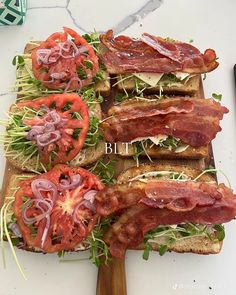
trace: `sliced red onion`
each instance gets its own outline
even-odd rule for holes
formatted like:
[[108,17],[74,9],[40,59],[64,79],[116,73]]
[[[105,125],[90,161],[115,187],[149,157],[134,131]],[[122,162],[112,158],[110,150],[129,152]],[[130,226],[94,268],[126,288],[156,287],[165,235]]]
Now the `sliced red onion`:
[[88,51],[89,47],[88,45],[83,45],[85,46],[80,46],[82,47],[78,48],[78,51],[80,54],[85,52]]
[[[31,199],[23,205],[22,210],[22,217],[25,224],[30,225],[36,222],[38,222],[44,218],[49,214],[51,213],[52,209],[52,207],[50,203],[43,199]],[[28,218],[27,215],[27,210],[35,203],[36,208],[38,208],[42,213],[34,217]],[[43,204],[45,208],[46,206],[46,209],[45,210],[42,206]]]
[[44,131],[45,127],[43,126],[33,126],[32,128],[27,134],[26,138],[29,140],[36,140],[38,135],[42,134]]
[[[85,46],[81,46],[79,49],[76,45],[72,40],[67,40],[67,41],[60,43],[54,47],[50,49],[39,49],[36,51],[36,55],[37,63],[40,64],[49,64],[57,62],[60,57],[65,58],[65,59],[72,58],[84,52],[88,51],[89,47],[87,45]],[[70,54],[64,55],[63,52],[69,53],[71,48],[73,48],[72,54]],[[63,78],[58,78],[51,76],[53,78],[57,79],[61,79]],[[54,74],[58,74],[60,73],[56,73]]]
[[62,179],[60,180],[59,189],[64,190],[70,189],[74,189],[78,187],[82,183],[82,179],[80,175],[78,174],[74,175],[73,175],[68,179]]
[[37,49],[36,51],[36,55],[37,63],[40,64],[47,64],[48,62],[49,57],[51,53],[51,49]]
[[84,206],[85,200],[83,200],[78,204],[77,205],[74,210],[73,213],[72,217],[74,222],[76,223],[80,223],[81,221],[81,220],[77,218],[77,214],[79,209],[83,204]]
[[86,200],[84,200],[84,204],[83,205],[88,209],[95,213],[96,212],[96,208],[93,202],[92,204],[90,201]]
[[62,128],[67,120],[63,118],[58,114],[56,110],[50,110],[47,106],[43,106],[43,108],[45,108],[47,112],[43,118],[42,122],[43,126],[39,125],[37,125],[33,126],[29,132],[27,133],[26,138],[29,140],[36,141],[37,144],[39,148],[45,147],[57,141],[61,138],[61,134],[60,130],[55,130],[58,128]]
[[86,193],[85,194],[83,197],[83,199],[90,201],[92,204],[94,202],[95,196],[97,193],[97,191],[95,190],[91,190]]
[[46,219],[46,224],[42,235],[41,242],[41,247],[43,247],[48,234],[49,229],[50,225],[50,216],[49,213],[46,217],[45,215]]
[[50,73],[50,77],[52,77],[54,79],[62,79],[66,77],[68,75],[64,72],[60,72],[62,73],[56,72],[51,74]]
[[56,131],[55,130],[55,125],[52,123],[46,123],[44,127],[44,132],[47,132],[45,133],[50,132]]
[[[70,40],[65,41],[67,42],[62,43],[59,45],[61,49],[61,57],[66,58],[64,59],[71,58],[72,58],[78,55],[79,54],[78,49],[74,42]],[[68,52],[69,52],[71,47],[73,48],[73,50],[72,54],[64,55],[63,56],[63,51]],[[69,47],[65,48],[65,45]]]
[[70,50],[71,44],[68,42],[69,40],[66,41],[58,44],[58,45],[62,51],[69,52]]
[[8,223],[8,228],[13,232],[15,236],[21,238],[22,236],[20,229],[17,223],[10,223],[9,225]]
[[37,144],[39,147],[43,147],[47,146],[52,143],[58,141],[61,137],[60,131],[57,130],[55,131],[50,132],[40,135],[37,136]]
[[58,192],[57,187],[54,183],[46,179],[42,179],[36,179],[31,182],[31,188],[34,195],[37,199],[43,199],[47,201],[47,199],[44,199],[44,197],[41,192],[50,192],[52,193],[52,197],[51,198],[53,203],[55,202],[58,196]]
[[46,114],[43,118],[45,122],[49,122],[55,124],[55,125],[60,123],[61,121],[61,117],[57,112],[56,110],[52,110]]

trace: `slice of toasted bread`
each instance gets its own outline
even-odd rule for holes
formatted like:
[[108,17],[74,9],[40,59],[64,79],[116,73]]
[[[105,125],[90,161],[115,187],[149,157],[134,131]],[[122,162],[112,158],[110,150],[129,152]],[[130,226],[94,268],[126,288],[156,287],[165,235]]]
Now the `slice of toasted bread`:
[[[178,240],[172,245],[168,246],[168,251],[171,251],[179,253],[185,253],[204,254],[206,255],[211,254],[218,254],[221,250],[223,243],[222,241],[219,241],[215,239],[211,240],[206,237],[200,236],[198,237],[189,237],[182,240]],[[163,239],[159,238],[155,239],[155,243],[150,242],[151,247],[152,245],[152,250],[157,251],[160,246],[163,245]],[[137,249],[138,250],[142,250],[144,249],[144,245],[140,245]]]
[[[200,159],[205,158],[208,156],[209,152],[209,148],[208,146],[204,146],[197,148],[192,147],[190,146],[186,149],[181,152],[177,153],[169,149],[153,145],[155,146],[151,147],[146,147],[146,153],[151,157],[149,158],[162,159]],[[128,145],[118,142],[117,145],[117,153],[122,157],[131,157],[135,155],[135,149],[133,145],[129,144]],[[147,156],[144,152],[140,155],[143,156]]]
[[[8,160],[10,164],[19,169],[23,171],[37,171],[41,172],[45,170],[44,166],[39,162],[39,158],[37,156],[33,156],[33,157],[28,159],[28,156],[19,156],[17,151],[12,150],[8,147],[7,153],[5,153]],[[71,161],[71,164],[84,167],[92,163],[97,161],[101,157],[102,157],[105,152],[105,145],[104,141],[100,141],[98,145],[94,147],[90,147],[82,149],[78,155]],[[102,118],[102,113],[100,104],[96,104],[90,112],[90,115],[100,119]],[[14,104],[10,109],[11,112],[14,112],[15,106]]]
[[[185,253],[189,252],[199,254],[215,254],[219,253],[222,247],[223,242],[216,239],[211,239],[201,236],[196,237],[190,237],[180,240],[168,246],[168,250],[181,253]],[[189,179],[194,179],[201,174],[201,171],[195,169],[188,166],[180,165],[173,165],[155,164],[153,165],[142,165],[138,167],[134,167],[130,168],[119,175],[117,181],[118,184],[124,183],[128,182],[139,175],[155,171],[167,171],[183,173],[191,178]],[[211,175],[206,173],[197,179],[197,181],[208,182],[216,182],[215,178]],[[150,242],[152,249],[158,251],[159,246],[164,244],[163,238],[159,237],[155,239],[155,243]],[[140,250],[144,248],[144,244],[140,244],[136,249]]]
[[[195,96],[199,91],[201,76],[197,75],[192,77],[185,83],[166,84],[161,86],[160,84],[154,87],[147,87],[144,91],[145,94],[155,94],[159,95],[161,90],[162,95],[163,94],[178,95],[184,95]],[[118,82],[117,87],[118,91],[122,91],[133,92],[135,93],[136,83],[136,79],[140,80],[134,77],[123,80],[125,76],[120,76],[117,81]],[[140,88],[142,88],[142,83],[144,88],[145,87],[145,83],[140,82]]]
[[[147,173],[155,171],[167,171],[174,172],[183,173],[189,177],[190,179],[194,179],[199,176],[202,172],[202,171],[191,167],[186,165],[172,164],[158,164],[154,163],[156,164],[143,164],[138,167],[134,166],[134,167],[129,168],[121,173],[120,174],[117,178],[117,183],[124,183],[128,182],[134,178],[145,173]],[[214,177],[208,173],[204,173],[201,177],[199,177],[198,181],[209,182],[214,182],[216,181]]]
[[[107,72],[103,71],[103,76],[104,80],[102,81],[97,82],[94,86],[95,91],[103,96],[109,96],[111,90],[110,79],[109,75]],[[34,48],[36,48],[40,41],[33,41],[30,43],[26,44],[24,51],[25,54],[30,54]]]

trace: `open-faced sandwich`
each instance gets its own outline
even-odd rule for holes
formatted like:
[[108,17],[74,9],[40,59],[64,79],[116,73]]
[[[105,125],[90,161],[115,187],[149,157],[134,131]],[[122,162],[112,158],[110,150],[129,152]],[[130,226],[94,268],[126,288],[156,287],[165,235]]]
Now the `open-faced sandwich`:
[[144,258],[147,258],[150,250],[159,250],[161,255],[167,250],[172,250],[178,252],[190,252],[202,254],[219,253],[224,235],[224,229],[221,224],[231,221],[236,216],[236,198],[231,189],[222,184],[218,185],[214,177],[205,172],[201,173],[200,171],[185,166],[163,165],[145,165],[138,167],[130,168],[118,177],[118,183],[112,186],[108,186],[96,194],[96,204],[98,214],[105,217],[112,215],[116,217],[105,236],[105,241],[108,243],[111,254],[116,257],[120,258],[124,257],[126,249],[145,249]]
[[108,117],[101,125],[106,141],[110,143],[118,143],[117,153],[122,156],[133,156],[137,159],[138,155],[145,155],[150,158],[166,158],[197,159],[207,157],[209,153],[207,147],[221,129],[219,123],[224,114],[228,112],[228,109],[212,99],[207,99],[184,97],[178,97],[162,99],[147,99],[143,98],[131,99],[124,102],[109,109],[108,113]]
[[66,251],[78,251],[88,249],[92,242],[96,242],[96,231],[100,233],[99,216],[96,212],[96,208],[94,202],[96,193],[105,187],[97,176],[82,168],[59,164],[57,165],[49,172],[39,175],[27,174],[13,174],[9,180],[9,185],[5,193],[5,201],[1,210],[1,244],[4,239],[8,240],[14,253],[13,245],[21,249],[35,252],[52,253],[60,253]]
[[165,39],[144,33],[140,39],[134,39],[127,36],[122,36],[114,37],[111,29],[100,37],[101,43],[101,52],[99,56],[104,63],[109,74],[117,77],[117,82],[115,83],[120,91],[138,93],[142,92],[151,93],[159,93],[160,91],[166,94],[189,95],[194,95],[199,91],[200,79],[201,74],[209,72],[215,69],[218,65],[217,58],[214,50],[208,48],[203,54],[197,48],[190,44],[167,38]]
[[58,163],[71,163],[81,166],[85,166],[94,162],[104,154],[104,142],[98,127],[101,117],[101,109],[99,104],[92,104],[92,108],[89,109],[84,101],[75,93],[66,93],[64,94],[52,94],[48,96],[31,100],[15,103],[11,108],[9,114],[9,120],[7,124],[6,133],[4,137],[5,146],[5,150],[7,158],[12,165],[22,170],[31,171],[43,171],[48,169]]
[[63,32],[55,32],[44,41],[38,42],[30,42],[25,49],[25,54],[15,57],[12,63],[17,65],[16,86],[16,90],[18,94],[18,99],[31,99],[54,93],[59,93],[71,91],[76,91],[81,93],[89,87],[93,88],[95,92],[105,96],[110,94],[110,85],[109,78],[105,70],[104,65],[100,62],[96,53],[99,42],[97,34],[88,34],[81,36],[73,30],[65,27]]

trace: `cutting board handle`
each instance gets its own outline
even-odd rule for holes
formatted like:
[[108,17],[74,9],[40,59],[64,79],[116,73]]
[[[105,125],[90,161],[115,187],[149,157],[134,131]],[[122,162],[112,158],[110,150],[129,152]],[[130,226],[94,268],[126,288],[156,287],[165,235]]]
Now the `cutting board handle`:
[[97,290],[96,295],[127,295],[126,285],[125,266],[125,260],[123,259],[119,259],[113,258],[111,262],[108,264],[102,264],[99,268],[98,272],[97,285]]

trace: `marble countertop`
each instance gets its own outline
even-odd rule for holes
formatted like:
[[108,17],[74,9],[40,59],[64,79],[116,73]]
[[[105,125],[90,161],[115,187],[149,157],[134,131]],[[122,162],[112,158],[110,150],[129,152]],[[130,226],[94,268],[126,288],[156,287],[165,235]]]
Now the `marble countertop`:
[[[4,118],[9,105],[14,101],[15,95],[9,91],[15,81],[15,70],[11,63],[13,57],[18,53],[22,52],[26,43],[30,40],[42,40],[55,31],[59,31],[64,25],[76,29],[81,33],[94,31],[105,31],[111,28],[117,33],[127,34],[133,36],[138,36],[145,31],[158,35],[186,41],[193,39],[196,46],[202,50],[206,48],[214,48],[219,56],[220,65],[217,70],[207,75],[204,85],[206,97],[210,97],[213,92],[223,94],[223,104],[230,109],[230,113],[226,115],[221,124],[223,130],[214,141],[213,146],[217,168],[224,171],[230,180],[233,189],[236,190],[236,122],[235,87],[233,75],[233,67],[236,62],[236,47],[235,20],[236,2],[232,0],[225,1],[219,0],[153,0],[117,1],[99,0],[28,0],[28,8],[25,25],[16,27],[0,27],[0,118]],[[226,225],[226,237],[223,249],[219,255],[203,256],[187,254],[184,255],[169,253],[161,257],[156,253],[152,253],[148,262],[142,260],[141,253],[132,251],[128,251],[126,258],[127,287],[129,295],[155,294],[178,295],[212,294],[217,295],[224,294],[235,295],[235,274],[236,257],[235,253],[236,245],[236,221]],[[77,294],[90,295],[95,294],[97,268],[87,261],[60,264],[56,255],[43,255],[17,251],[18,256],[29,280],[23,280],[15,265],[8,246],[6,244],[7,269],[3,270],[1,258],[0,259],[0,295],[30,295],[55,294],[59,295],[70,294]],[[4,173],[5,160],[1,149],[0,154],[1,171],[0,169],[0,184]],[[70,258],[87,257],[88,253],[72,254]],[[219,174],[219,181],[226,180]]]

